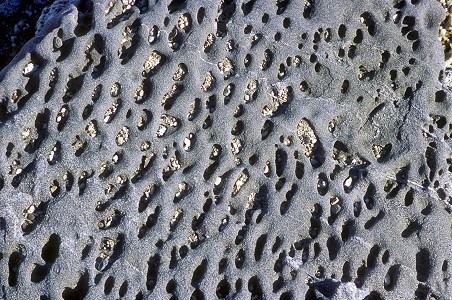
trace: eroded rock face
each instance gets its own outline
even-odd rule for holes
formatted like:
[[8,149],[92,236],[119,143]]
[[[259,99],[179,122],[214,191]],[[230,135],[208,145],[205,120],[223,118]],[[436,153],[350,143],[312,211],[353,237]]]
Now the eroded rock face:
[[436,31],[443,15],[436,1],[386,1],[376,5],[371,1],[267,1],[122,1],[87,2],[43,28],[44,37],[33,40],[0,75],[0,271],[1,298],[12,299],[30,298],[55,299],[122,297],[133,299],[162,299],[170,297],[198,299],[230,298],[245,299],[301,299],[319,296],[359,295],[371,299],[443,298],[450,294],[451,229],[450,152],[452,130],[449,91],[443,88],[443,58]]

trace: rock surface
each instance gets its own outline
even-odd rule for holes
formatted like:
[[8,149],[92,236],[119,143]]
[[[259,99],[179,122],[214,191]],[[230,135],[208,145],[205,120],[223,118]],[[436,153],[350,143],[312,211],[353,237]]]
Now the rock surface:
[[437,29],[445,14],[438,3],[432,0],[393,1],[347,0],[286,1],[232,0],[100,1],[83,1],[51,19],[0,74],[0,275],[0,299],[101,299],[109,297],[131,299],[303,299],[356,297],[362,299],[447,299],[451,294],[451,139],[451,98]]

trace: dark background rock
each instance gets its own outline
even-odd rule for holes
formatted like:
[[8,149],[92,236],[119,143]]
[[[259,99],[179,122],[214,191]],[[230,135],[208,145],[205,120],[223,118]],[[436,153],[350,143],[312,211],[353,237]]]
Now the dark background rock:
[[0,2],[0,70],[8,64],[11,60],[20,50],[25,43],[34,36],[36,30],[35,25],[41,14],[42,10],[53,2],[53,0],[34,0],[30,1],[26,0],[4,0]]

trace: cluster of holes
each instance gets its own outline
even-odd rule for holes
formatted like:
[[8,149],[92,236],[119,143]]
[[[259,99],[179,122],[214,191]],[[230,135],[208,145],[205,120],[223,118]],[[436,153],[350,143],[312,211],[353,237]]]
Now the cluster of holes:
[[[281,136],[274,152],[274,158],[268,160],[268,169],[263,175],[275,179],[274,190],[284,195],[279,207],[282,217],[288,213],[293,202],[297,200],[297,192],[302,189],[300,184],[290,181],[305,179],[305,160],[296,152],[293,160],[289,160],[288,149],[293,141],[288,137]],[[95,87],[90,102],[84,106],[81,116],[84,121],[90,119],[105,98],[111,98],[111,106],[104,116],[104,122],[92,123],[116,125],[124,112],[127,121],[134,112],[130,109],[123,112],[121,99],[122,93],[120,83],[115,83],[110,89],[110,95],[104,96],[102,84]],[[56,131],[65,131],[69,123],[76,119],[72,103],[86,83],[89,74],[67,76],[62,99],[63,103],[56,117]],[[343,23],[338,27],[337,36],[342,40],[353,34],[347,52],[341,47],[337,56],[353,59],[356,55],[367,34],[374,36],[380,30],[371,12],[364,12],[359,16],[363,27],[351,33]],[[90,72],[93,79],[101,75],[106,65],[105,40],[97,33],[86,47],[84,73]],[[203,129],[209,131],[214,125],[215,111],[223,109],[215,94],[193,100],[186,120],[197,122],[197,116],[204,114]],[[376,192],[377,188],[370,182],[362,199],[354,203],[354,215],[357,219],[362,213],[362,201],[372,215],[364,222],[364,229],[370,230],[385,216],[385,212],[379,209]],[[31,282],[40,282],[45,279],[52,265],[58,257],[60,237],[53,233],[43,248],[41,256],[45,265],[36,263],[31,275]],[[124,42],[116,53],[124,66],[134,56],[141,38],[137,32],[142,20],[136,19],[123,28]],[[146,238],[157,223],[162,209],[159,205],[154,205],[146,190],[143,194],[143,204],[137,211],[145,216],[137,232],[138,239]],[[206,53],[219,42],[216,38],[224,36],[228,29],[228,23],[236,9],[234,1],[225,1],[219,6],[216,30],[206,41]],[[356,234],[357,221],[351,218],[343,222],[340,237],[331,236],[325,241],[329,260],[335,260],[340,254],[342,245]],[[276,62],[275,50],[268,48],[263,51],[262,71],[272,71],[276,66],[279,80],[284,79],[299,58],[288,57],[283,64]],[[143,73],[142,85],[137,89],[135,100],[138,105],[144,102],[152,91],[152,78],[166,58],[159,58],[158,54],[148,62],[150,71]],[[244,143],[244,137],[248,130],[245,113],[249,107],[246,102],[238,105],[233,112],[234,121],[228,132],[235,140]],[[168,37],[168,46],[173,51],[178,51],[191,26],[191,16],[182,14]],[[213,180],[221,167],[229,145],[217,145],[215,151],[203,173],[203,179],[208,182]],[[212,262],[202,259],[194,269],[190,284],[195,289],[191,298],[200,299],[205,297],[200,287]],[[158,284],[158,275],[163,265],[161,254],[155,253],[149,258],[145,288],[152,292]],[[366,261],[357,269],[355,283],[358,287],[362,286],[369,270],[377,266],[381,248],[373,246]],[[237,234],[235,245],[241,246],[252,223],[252,215],[257,210],[264,211],[261,194],[256,196],[251,206],[246,212],[246,222]],[[412,45],[413,52],[419,48],[419,33],[415,29],[415,17],[405,16],[402,21],[401,32]],[[64,40],[62,31],[58,30],[53,41],[53,51],[58,52],[56,60],[62,61],[71,54],[74,42],[69,39]],[[196,233],[205,228],[207,215],[219,198],[212,198],[207,195],[203,210],[192,218],[191,229]],[[323,206],[317,202],[311,210],[309,234],[312,241],[321,234]],[[179,95],[184,91],[183,83],[175,83],[162,99],[163,110],[172,112]],[[314,178],[317,182],[317,192],[321,199],[329,194],[335,177],[320,171]],[[178,258],[186,257],[189,251],[198,247],[200,241],[195,239],[188,246],[172,247],[169,269],[177,268]],[[416,256],[417,279],[423,283],[430,275],[422,275],[421,270],[431,269],[428,249],[421,249]],[[62,295],[64,299],[71,299],[74,295],[87,293],[88,272],[80,275],[76,286],[65,288]],[[10,255],[8,284],[12,287],[17,285],[17,274],[23,257],[19,250]],[[425,152],[426,164],[429,169],[428,180],[432,183],[437,173],[435,150],[437,145],[431,141]],[[172,148],[177,149],[175,141],[163,159],[169,158],[169,171],[163,180],[169,182],[172,175],[180,169],[180,153],[176,150],[170,154]],[[265,248],[270,235],[263,233],[255,240],[254,259],[257,263],[267,258]],[[259,130],[262,141],[273,141],[277,125],[274,119],[266,119]],[[387,199],[395,198],[406,182],[406,175],[397,174],[398,180],[388,183],[385,190]],[[397,285],[400,265],[391,265],[383,282],[383,289],[390,291]],[[319,28],[313,35],[313,50],[318,51],[320,41],[330,42],[334,31],[330,28],[325,29]],[[45,136],[49,122],[48,113],[37,114],[34,130],[38,133],[38,141]],[[263,297],[264,289],[258,276],[252,276],[245,285],[254,298]],[[85,34],[90,30],[90,7],[78,15],[80,21],[75,33],[79,36]],[[171,134],[178,130],[180,124],[168,114],[160,118],[163,134]],[[150,109],[143,109],[135,127],[141,131],[153,125],[153,115]],[[228,278],[224,277],[217,283],[216,296],[222,299],[229,297],[233,288]],[[409,76],[416,61],[412,58],[407,66],[389,72],[390,81],[395,82],[401,76]],[[352,193],[360,172],[352,168],[343,184],[345,193]],[[49,102],[54,96],[54,87],[60,79],[56,68],[51,71],[45,101]],[[401,233],[402,238],[408,238],[421,229],[418,220],[408,220],[407,226]],[[103,180],[110,177],[114,170],[113,165],[119,163],[119,154],[115,154],[98,177]],[[322,57],[318,53],[309,53],[307,60],[314,65],[315,73],[322,73]],[[229,83],[223,92],[224,106],[234,102],[234,83]],[[131,15],[126,8],[121,13],[111,17],[107,27],[112,28]],[[86,149],[86,139],[78,135],[72,146],[76,147],[75,156],[82,156]],[[243,269],[248,253],[241,247],[237,252],[234,262],[236,268]],[[173,0],[167,6],[170,15],[185,10],[185,1]],[[303,17],[309,19],[315,15],[315,1],[304,1]],[[83,194],[92,176],[82,172],[78,179],[79,195]],[[248,165],[259,168],[263,158],[271,156],[252,153],[248,159]],[[349,261],[343,264],[342,282],[351,282],[353,277]],[[339,89],[341,94],[348,95],[353,87],[352,79],[343,79]],[[302,261],[307,262],[309,255],[309,245],[299,242],[293,249],[302,251]],[[274,271],[281,274],[286,253],[283,249],[274,265]],[[109,295],[114,288],[115,278],[109,275],[104,283],[104,294]],[[210,78],[205,90],[207,94],[223,82],[217,77]],[[166,284],[166,292],[177,298],[177,282],[173,279]],[[380,68],[390,64],[392,52],[386,50],[381,53]],[[255,4],[254,0],[241,3],[241,10],[245,16],[251,13]],[[252,25],[248,24],[243,27],[243,34],[251,36],[252,41],[259,40]],[[412,206],[414,199],[414,190],[410,188],[404,195],[404,206]],[[289,1],[276,1],[276,15],[282,15],[289,5]],[[361,65],[362,80],[374,78],[376,72]],[[272,286],[275,293],[281,290],[286,279],[280,274]],[[196,14],[196,23],[202,24],[207,13],[202,6]],[[444,128],[447,122],[444,116],[432,116],[438,128]],[[445,91],[437,91],[434,98],[436,103],[445,102],[447,97]],[[128,289],[128,281],[123,281],[118,290],[119,297],[125,297]],[[284,29],[292,29],[294,21],[285,16],[281,21]],[[302,92],[311,93],[311,85],[304,79],[299,86]],[[228,267],[228,260],[222,259],[219,263],[219,273],[223,274]],[[274,255],[281,247],[282,241],[278,236],[271,251]],[[320,255],[321,249],[319,242],[313,242],[314,258]],[[332,210],[328,221],[329,225],[336,225],[337,213]],[[15,144],[9,143],[6,149],[6,157],[12,157]],[[245,67],[250,67],[254,58],[249,52],[245,57]],[[314,170],[324,163],[311,157],[310,162]],[[106,202],[101,211],[121,196],[120,192]],[[179,183],[176,194],[185,195],[185,184]],[[177,232],[179,219],[169,225],[170,232]],[[36,151],[40,144],[33,141],[28,148],[30,153]],[[248,183],[243,176],[236,181],[236,186],[242,187]],[[405,98],[411,97],[414,91],[412,87],[407,87],[404,94]],[[389,252],[385,251],[382,256],[382,264],[388,264]],[[266,25],[270,20],[270,14],[263,13],[261,20]],[[132,185],[139,182],[144,173],[130,179]],[[280,299],[292,298],[291,291],[281,293]],[[238,155],[241,150],[237,150],[234,162],[238,165],[243,163]],[[274,36],[274,41],[281,41],[284,37],[278,31]],[[182,203],[184,197],[174,196],[174,204]],[[256,94],[249,88],[250,101],[256,100]],[[144,171],[145,155],[137,168]],[[222,195],[222,190],[213,188],[214,196]],[[218,176],[220,183],[226,180],[229,174]],[[155,246],[161,250],[164,241],[158,240]],[[183,174],[189,173],[191,166],[183,166]],[[238,280],[235,285],[236,290],[240,290],[243,283]],[[382,105],[374,108],[371,115],[383,109]],[[122,187],[111,183],[108,188],[114,190]],[[27,98],[21,98],[18,107],[24,106]],[[258,225],[262,220],[263,212],[255,219]],[[167,17],[162,25],[169,26],[171,19]],[[221,224],[217,231],[224,232],[226,224]],[[30,85],[26,90],[32,95],[34,88]],[[156,43],[160,35],[156,34],[151,41]],[[363,96],[359,96],[356,102],[363,103]],[[140,12],[146,12],[146,6],[140,6]],[[20,175],[13,185],[20,185]],[[189,139],[190,145],[195,143],[195,137]],[[288,171],[293,164],[294,170],[291,175]],[[229,215],[221,220],[229,223]],[[1,177],[0,190],[5,185]],[[144,298],[139,292],[135,298]],[[399,46],[395,53],[402,53]],[[155,25],[154,29],[157,33],[160,29]],[[89,254],[89,246],[83,256]],[[353,183],[346,183],[350,177]],[[54,186],[60,186],[57,179]],[[293,250],[287,254],[293,257]],[[308,39],[305,32],[303,39]],[[401,8],[400,2],[396,8]]]

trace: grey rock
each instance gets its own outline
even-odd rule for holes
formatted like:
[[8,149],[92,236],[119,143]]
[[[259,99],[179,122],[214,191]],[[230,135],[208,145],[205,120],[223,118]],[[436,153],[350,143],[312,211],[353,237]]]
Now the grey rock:
[[122,297],[126,299],[308,299],[315,297],[373,299],[447,299],[451,293],[451,157],[451,93],[446,87],[442,50],[436,35],[443,13],[436,1],[303,1],[193,1],[98,1],[75,3],[53,16],[0,74],[0,270],[1,297],[8,299],[98,299]]

